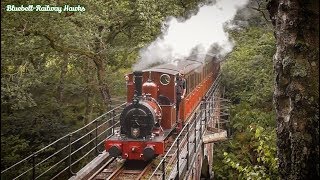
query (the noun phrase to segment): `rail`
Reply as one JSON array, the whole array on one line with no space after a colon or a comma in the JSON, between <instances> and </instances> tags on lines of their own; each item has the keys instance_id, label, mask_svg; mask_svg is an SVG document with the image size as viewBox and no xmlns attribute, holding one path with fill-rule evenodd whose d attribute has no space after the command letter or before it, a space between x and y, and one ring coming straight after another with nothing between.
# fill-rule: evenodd
<instances>
[{"instance_id":1,"label":"rail","mask_svg":"<svg viewBox=\"0 0 320 180\"><path fill-rule=\"evenodd\" d=\"M116 169L107 179L107 180L111 180L116 178L124 169L125 167L125 163L124 163Z\"/></svg>"},{"instance_id":2,"label":"rail","mask_svg":"<svg viewBox=\"0 0 320 180\"><path fill-rule=\"evenodd\" d=\"M149 171L152 167L153 165L152 161L147 161L149 162L143 161L138 161L126 160L124 159L120 160L117 158L110 158L108 162L107 162L98 170L93 174L92 174L90 178L87 178L88 180L97 179L111 180L120 179L131 179L140 180L145 177L145 176Z\"/></svg>"},{"instance_id":3,"label":"rail","mask_svg":"<svg viewBox=\"0 0 320 180\"><path fill-rule=\"evenodd\" d=\"M62 137L25 158L6 169L1 172L1 179L14 179L12 180L21 179L67 179L84 166L88 162L100 154L104 150L103 143L105 139L113 135L115 127L119 126L119 114L124 107L126 103L122 103L111 110L105 113L84 126Z\"/></svg>"}]
</instances>

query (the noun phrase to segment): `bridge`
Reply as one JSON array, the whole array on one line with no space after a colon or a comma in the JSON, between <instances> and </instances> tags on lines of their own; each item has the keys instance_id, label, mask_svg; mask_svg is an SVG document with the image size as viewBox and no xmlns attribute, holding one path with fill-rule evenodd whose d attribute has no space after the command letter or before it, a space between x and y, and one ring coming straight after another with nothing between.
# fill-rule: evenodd
<instances>
[{"instance_id":1,"label":"bridge","mask_svg":"<svg viewBox=\"0 0 320 180\"><path fill-rule=\"evenodd\" d=\"M126 103L119 103L119 104L81 128L64 136L25 158L1 172L1 179L98 179L102 172L108 173L107 165L111 164L116 159L112 159L104 149L104 140L113 135L119 128L119 116ZM144 179L198 179L202 176L208 178L214 174L208 171L212 168L212 164L213 146L215 142L226 140L227 136L228 111L227 100L223 98L223 93L220 84L220 78L217 79L205 96L200 105L198 106L182 129L169 144L171 144L166 150L166 154L155 159L151 162L153 166L148 166L148 169L143 172Z\"/></svg>"}]
</instances>

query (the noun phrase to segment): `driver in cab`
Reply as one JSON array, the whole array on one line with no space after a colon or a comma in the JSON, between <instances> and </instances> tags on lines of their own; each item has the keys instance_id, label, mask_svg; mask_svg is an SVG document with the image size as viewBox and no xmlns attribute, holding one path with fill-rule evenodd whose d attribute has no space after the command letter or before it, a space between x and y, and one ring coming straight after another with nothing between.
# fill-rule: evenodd
<instances>
[{"instance_id":1,"label":"driver in cab","mask_svg":"<svg viewBox=\"0 0 320 180\"><path fill-rule=\"evenodd\" d=\"M177 102L176 106L177 108L177 122L178 120L179 115L178 117L180 104L182 100L185 96L186 92L186 81L184 77L184 74L180 72L177 77L176 81L177 85L176 86Z\"/></svg>"}]
</instances>

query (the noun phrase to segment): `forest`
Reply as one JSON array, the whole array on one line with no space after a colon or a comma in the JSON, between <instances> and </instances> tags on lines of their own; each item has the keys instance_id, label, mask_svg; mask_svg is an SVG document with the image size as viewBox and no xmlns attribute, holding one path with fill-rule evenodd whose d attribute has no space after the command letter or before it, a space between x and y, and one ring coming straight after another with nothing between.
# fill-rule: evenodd
<instances>
[{"instance_id":1,"label":"forest","mask_svg":"<svg viewBox=\"0 0 320 180\"><path fill-rule=\"evenodd\" d=\"M132 70L133 65L138 62L140 50L154 41L162 34L163 24L169 17L177 17L183 20L190 18L198 12L199 8L215 1L199 0L107 0L68 1L68 5L86 7L84 12L10 12L5 10L7 5L17 5L44 4L54 6L64 6L66 2L57 0L45 1L21 0L12 2L5 0L1 2L1 156L1 171L57 139L87 124L114 106L120 101L124 101L126 92L124 75ZM292 42L280 39L306 26L312 31L314 23L298 25L289 30L282 27L277 13L291 13L287 10L277 11L273 8L283 2L279 0L250 0L244 8L238 11L233 21L235 28L226 28L227 33L234 44L232 51L226 55L221 63L222 81L225 91L225 98L230 99L230 136L227 141L216 143L214 147L214 159L213 170L215 179L294 179L319 177L319 116L318 105L319 95L318 91L319 83L319 50L316 42L310 41L318 38L301 38L294 47L288 46L287 51L294 55L280 55L282 46L287 46L282 42ZM299 131L291 129L293 125L285 125L287 131L295 135L287 145L288 134L283 134L277 129L283 121L283 117L289 110L281 110L287 107L285 102L280 102L286 98L292 98L297 104L292 105L290 112L292 123L303 124ZM319 9L313 9L313 1L299 6L306 7L304 13L312 17L312 13L319 15ZM308 152L304 157L293 156L301 151L300 145L307 148ZM284 72L277 65L275 54L279 55L283 66ZM308 162L301 168L290 165L299 162ZM278 93L288 86L293 87L284 94ZM306 57L314 60L308 64L302 62ZM290 157L286 145L294 147ZM319 36L319 29L315 28L315 36ZM310 172L303 168L311 166ZM288 18L298 16L289 14ZM283 32L282 36L274 31ZM305 119L304 123L296 119ZM308 89L301 91L302 86ZM308 82L308 86L301 82ZM287 9L294 8L288 5ZM316 132L310 135L309 131ZM312 19L318 20L318 16ZM298 136L305 140L299 140Z\"/></svg>"}]
</instances>

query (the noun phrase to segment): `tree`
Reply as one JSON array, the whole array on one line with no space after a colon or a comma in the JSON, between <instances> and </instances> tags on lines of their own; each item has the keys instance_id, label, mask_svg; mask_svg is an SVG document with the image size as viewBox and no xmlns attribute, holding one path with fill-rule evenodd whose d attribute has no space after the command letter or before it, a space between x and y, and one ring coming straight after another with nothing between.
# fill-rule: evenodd
<instances>
[{"instance_id":1,"label":"tree","mask_svg":"<svg viewBox=\"0 0 320 180\"><path fill-rule=\"evenodd\" d=\"M274 83L275 87L274 94L274 103L276 111L277 129L277 146L279 172L281 179L315 179L319 178L319 79L319 1L305 0L271 0L268 4L268 10L270 14L275 31L277 50L274 56L273 61L275 73Z\"/></svg>"}]
</instances>

